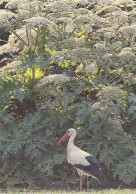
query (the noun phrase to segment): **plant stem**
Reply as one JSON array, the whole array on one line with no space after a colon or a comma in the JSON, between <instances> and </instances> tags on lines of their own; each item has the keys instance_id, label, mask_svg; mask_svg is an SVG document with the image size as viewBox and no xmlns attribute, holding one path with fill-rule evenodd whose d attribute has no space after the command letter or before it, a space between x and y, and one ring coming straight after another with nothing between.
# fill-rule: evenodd
<instances>
[{"instance_id":1,"label":"plant stem","mask_svg":"<svg viewBox=\"0 0 136 194\"><path fill-rule=\"evenodd\" d=\"M114 78L109 81L109 83L113 82L115 79L119 77L127 71L127 69L125 70L120 74L118 75Z\"/></svg>"},{"instance_id":2,"label":"plant stem","mask_svg":"<svg viewBox=\"0 0 136 194\"><path fill-rule=\"evenodd\" d=\"M102 80L99 76L91 72L91 74L95 76L97 79L103 83L105 83L103 84L107 86L107 83Z\"/></svg>"},{"instance_id":3,"label":"plant stem","mask_svg":"<svg viewBox=\"0 0 136 194\"><path fill-rule=\"evenodd\" d=\"M105 81L107 84L108 76L108 70L107 66L109 65L105 64Z\"/></svg>"},{"instance_id":4,"label":"plant stem","mask_svg":"<svg viewBox=\"0 0 136 194\"><path fill-rule=\"evenodd\" d=\"M33 66L32 69L32 79L34 82L35 78L35 66Z\"/></svg>"}]
</instances>

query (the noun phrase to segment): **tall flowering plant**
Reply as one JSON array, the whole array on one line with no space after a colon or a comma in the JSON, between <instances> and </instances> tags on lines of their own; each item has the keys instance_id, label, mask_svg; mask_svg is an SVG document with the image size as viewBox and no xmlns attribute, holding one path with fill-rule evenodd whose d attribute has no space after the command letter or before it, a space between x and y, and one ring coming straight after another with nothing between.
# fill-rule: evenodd
<instances>
[{"instance_id":1,"label":"tall flowering plant","mask_svg":"<svg viewBox=\"0 0 136 194\"><path fill-rule=\"evenodd\" d=\"M68 0L66 1L28 1L2 0L0 4L5 9L0 12L0 27L7 30L10 34L7 42L1 46L0 53L2 57L1 64L0 91L1 89L0 100L0 129L1 144L0 149L1 155L0 162L1 184L7 187L12 185L35 186L33 185L41 186L57 184L67 180L67 185L73 182L77 183L76 175L74 171L64 164L66 161L63 147L56 147L56 143L59 136L70 127L76 128L80 138L76 143L96 157L102 165L103 170L109 181L109 184L130 186L135 184L136 178L136 155L135 151L136 145L135 131L136 113L136 86L135 67L136 61L135 50L135 2L131 0L129 5L126 1L114 1L110 0L92 1L87 0L73 1Z\"/></svg>"}]
</instances>

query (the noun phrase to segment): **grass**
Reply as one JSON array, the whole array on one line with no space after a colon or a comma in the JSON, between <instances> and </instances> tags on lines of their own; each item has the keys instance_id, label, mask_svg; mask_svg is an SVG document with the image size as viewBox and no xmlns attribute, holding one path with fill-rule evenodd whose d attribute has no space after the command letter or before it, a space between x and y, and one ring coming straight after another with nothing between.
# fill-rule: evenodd
<instances>
[{"instance_id":1,"label":"grass","mask_svg":"<svg viewBox=\"0 0 136 194\"><path fill-rule=\"evenodd\" d=\"M55 191L45 191L47 190L39 191L14 191L14 192L12 191L0 192L0 194L136 194L136 190L125 189L119 190L112 189L106 190L107 189L98 191L94 190L90 190L89 192L83 191L84 192L70 191L61 190Z\"/></svg>"}]
</instances>

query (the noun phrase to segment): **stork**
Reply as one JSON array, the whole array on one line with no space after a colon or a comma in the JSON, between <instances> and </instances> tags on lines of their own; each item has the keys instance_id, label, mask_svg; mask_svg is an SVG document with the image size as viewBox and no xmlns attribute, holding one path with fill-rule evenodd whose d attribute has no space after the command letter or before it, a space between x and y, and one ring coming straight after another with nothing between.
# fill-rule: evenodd
<instances>
[{"instance_id":1,"label":"stork","mask_svg":"<svg viewBox=\"0 0 136 194\"><path fill-rule=\"evenodd\" d=\"M80 191L82 191L82 175L86 175L87 177L87 192L89 189L89 179L88 177L90 176L104 183L106 181L99 164L97 160L90 154L82 150L76 146L74 144L74 140L76 136L76 130L72 128L70 128L66 133L57 143L58 144L63 141L63 140L69 136L70 136L67 147L67 157L68 163L72 164L76 168L78 173L80 177Z\"/></svg>"}]
</instances>

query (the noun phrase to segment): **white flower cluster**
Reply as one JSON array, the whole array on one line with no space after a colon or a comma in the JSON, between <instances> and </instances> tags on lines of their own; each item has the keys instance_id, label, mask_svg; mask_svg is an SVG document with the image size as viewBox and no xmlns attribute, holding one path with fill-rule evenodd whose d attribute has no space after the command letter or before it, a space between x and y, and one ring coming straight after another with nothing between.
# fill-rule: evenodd
<instances>
[{"instance_id":1,"label":"white flower cluster","mask_svg":"<svg viewBox=\"0 0 136 194\"><path fill-rule=\"evenodd\" d=\"M62 17L68 14L68 13L72 13L73 9L66 3L65 3L62 1L56 1L58 2L54 1L53 3L48 3L50 4L44 3L45 9L46 12L49 13L55 14L56 17Z\"/></svg>"},{"instance_id":2,"label":"white flower cluster","mask_svg":"<svg viewBox=\"0 0 136 194\"><path fill-rule=\"evenodd\" d=\"M116 130L121 129L122 129L122 125L123 121L118 117L113 116L115 117L111 118L109 118L108 121L111 125L112 123L112 125Z\"/></svg>"},{"instance_id":3,"label":"white flower cluster","mask_svg":"<svg viewBox=\"0 0 136 194\"><path fill-rule=\"evenodd\" d=\"M135 2L132 0L118 0L114 1L114 4L117 6L125 5L126 6L131 6L135 5Z\"/></svg>"},{"instance_id":4,"label":"white flower cluster","mask_svg":"<svg viewBox=\"0 0 136 194\"><path fill-rule=\"evenodd\" d=\"M111 59L113 56L113 54L109 53L106 54L101 58L106 61Z\"/></svg>"},{"instance_id":5,"label":"white flower cluster","mask_svg":"<svg viewBox=\"0 0 136 194\"><path fill-rule=\"evenodd\" d=\"M20 17L24 18L28 17L26 18L30 17L30 12L28 10L20 9L19 8L18 12L20 16Z\"/></svg>"},{"instance_id":6,"label":"white flower cluster","mask_svg":"<svg viewBox=\"0 0 136 194\"><path fill-rule=\"evenodd\" d=\"M105 32L104 35L104 37L108 39L113 38L117 35L116 34L112 32Z\"/></svg>"},{"instance_id":7,"label":"white flower cluster","mask_svg":"<svg viewBox=\"0 0 136 194\"><path fill-rule=\"evenodd\" d=\"M112 12L112 16L110 17L114 23L120 23L118 22L124 23L128 22L128 13L121 11L115 11L117 12Z\"/></svg>"},{"instance_id":8,"label":"white flower cluster","mask_svg":"<svg viewBox=\"0 0 136 194\"><path fill-rule=\"evenodd\" d=\"M27 24L27 25L31 24L33 26L46 26L44 25L48 26L53 25L53 21L52 23L49 19L42 17L38 16L40 17L34 17L24 20Z\"/></svg>"},{"instance_id":9,"label":"white flower cluster","mask_svg":"<svg viewBox=\"0 0 136 194\"><path fill-rule=\"evenodd\" d=\"M104 44L102 43L97 43L96 45L95 43L93 47L98 51L106 50L106 48Z\"/></svg>"},{"instance_id":10,"label":"white flower cluster","mask_svg":"<svg viewBox=\"0 0 136 194\"><path fill-rule=\"evenodd\" d=\"M10 44L8 43L6 44L4 44L4 45L0 47L0 55L2 55L6 53L10 53L12 49L11 48Z\"/></svg>"},{"instance_id":11,"label":"white flower cluster","mask_svg":"<svg viewBox=\"0 0 136 194\"><path fill-rule=\"evenodd\" d=\"M105 0L92 0L96 6L95 5L96 10L99 10L106 6L113 5L115 4L111 3L114 1L112 0L107 0L109 1Z\"/></svg>"},{"instance_id":12,"label":"white flower cluster","mask_svg":"<svg viewBox=\"0 0 136 194\"><path fill-rule=\"evenodd\" d=\"M30 1L28 0L23 0L23 3L22 1L22 0L11 0L6 4L5 8L12 9L10 10L15 9L17 9L20 5L20 4L24 3L23 4L27 3Z\"/></svg>"},{"instance_id":13,"label":"white flower cluster","mask_svg":"<svg viewBox=\"0 0 136 194\"><path fill-rule=\"evenodd\" d=\"M121 101L122 97L123 97L124 93L120 88L111 86L104 86L100 92L99 91L98 95L100 98L101 99L108 102L113 101L111 100Z\"/></svg>"},{"instance_id":14,"label":"white flower cluster","mask_svg":"<svg viewBox=\"0 0 136 194\"><path fill-rule=\"evenodd\" d=\"M135 53L136 51L136 43L132 46L132 49Z\"/></svg>"},{"instance_id":15,"label":"white flower cluster","mask_svg":"<svg viewBox=\"0 0 136 194\"><path fill-rule=\"evenodd\" d=\"M20 67L22 63L22 61L14 61L10 63L8 63L5 67L4 65L1 69L0 67L0 71L9 70L16 70L16 68Z\"/></svg>"},{"instance_id":16,"label":"white flower cluster","mask_svg":"<svg viewBox=\"0 0 136 194\"><path fill-rule=\"evenodd\" d=\"M121 52L132 52L132 48L130 47L126 47L122 49Z\"/></svg>"},{"instance_id":17,"label":"white flower cluster","mask_svg":"<svg viewBox=\"0 0 136 194\"><path fill-rule=\"evenodd\" d=\"M91 18L87 17L89 16L82 15L77 16L74 20L74 22L75 24L81 26L79 25L84 25L91 24L92 21Z\"/></svg>"},{"instance_id":18,"label":"white flower cluster","mask_svg":"<svg viewBox=\"0 0 136 194\"><path fill-rule=\"evenodd\" d=\"M102 13L103 11L105 14L111 12L109 13L117 11L121 11L121 9L116 6L110 5L104 7L95 13L99 14L98 15Z\"/></svg>"},{"instance_id":19,"label":"white flower cluster","mask_svg":"<svg viewBox=\"0 0 136 194\"><path fill-rule=\"evenodd\" d=\"M29 11L29 16L30 14L32 18L32 13L34 16L36 12L37 14L38 9L40 9L40 11L43 6L44 5L40 2L42 1L36 0L32 1L28 0L23 0L25 1L21 1L20 4L19 2L17 6L20 13L20 10ZM31 11L31 15L30 13Z\"/></svg>"},{"instance_id":20,"label":"white flower cluster","mask_svg":"<svg viewBox=\"0 0 136 194\"><path fill-rule=\"evenodd\" d=\"M1 8L0 13L0 26L2 26L6 25L6 21L11 20L16 18L16 14L12 13L11 11L3 9L5 10L2 10Z\"/></svg>"},{"instance_id":21,"label":"white flower cluster","mask_svg":"<svg viewBox=\"0 0 136 194\"><path fill-rule=\"evenodd\" d=\"M72 38L64 39L61 43L60 48L63 49L69 49L67 48L72 49L76 47L79 47L83 45L85 45L85 41L84 38L74 38L70 37Z\"/></svg>"},{"instance_id":22,"label":"white flower cluster","mask_svg":"<svg viewBox=\"0 0 136 194\"><path fill-rule=\"evenodd\" d=\"M58 18L52 18L54 19L54 23L57 24L65 24L66 25L70 23L73 23L73 20L71 18L67 17L62 17Z\"/></svg>"},{"instance_id":23,"label":"white flower cluster","mask_svg":"<svg viewBox=\"0 0 136 194\"><path fill-rule=\"evenodd\" d=\"M51 57L51 59L58 60L59 60L63 59L65 55L64 52L60 51L56 51Z\"/></svg>"},{"instance_id":24,"label":"white flower cluster","mask_svg":"<svg viewBox=\"0 0 136 194\"><path fill-rule=\"evenodd\" d=\"M125 35L132 36L136 36L136 25L133 25L129 26L124 26L119 29L119 32Z\"/></svg>"},{"instance_id":25,"label":"white flower cluster","mask_svg":"<svg viewBox=\"0 0 136 194\"><path fill-rule=\"evenodd\" d=\"M95 24L99 26L107 25L109 22L107 19L99 16L95 13L94 13L92 17L92 23Z\"/></svg>"},{"instance_id":26,"label":"white flower cluster","mask_svg":"<svg viewBox=\"0 0 136 194\"><path fill-rule=\"evenodd\" d=\"M84 70L86 73L90 73L96 71L96 64L92 63L88 65L84 68Z\"/></svg>"},{"instance_id":27,"label":"white flower cluster","mask_svg":"<svg viewBox=\"0 0 136 194\"><path fill-rule=\"evenodd\" d=\"M115 47L118 48L122 48L123 42L121 41L117 41L115 42L114 43Z\"/></svg>"},{"instance_id":28,"label":"white flower cluster","mask_svg":"<svg viewBox=\"0 0 136 194\"><path fill-rule=\"evenodd\" d=\"M33 43L36 37L36 28L34 32L31 27L43 26L47 26L52 27L53 31L50 31L53 38L55 39L54 44L58 50L52 55L52 59L57 60L63 60L64 58L73 62L74 61L79 60L80 62L90 64L85 67L86 72L92 72L95 67L89 63L103 59L99 62L104 62L109 60L116 55L118 56L121 63L119 64L129 64L129 62L135 64L135 60L134 49L130 48L123 48L128 39L127 39L123 43L124 37L123 35L132 37L136 37L136 21L129 23L128 19L131 13L121 10L121 5L127 6L134 1L130 0L70 0L25 0L1 0L0 5L2 1L7 3L5 7L6 8L13 10L15 9L19 16L21 12L23 17L23 22L26 22L24 28L16 31L19 36L28 43L28 42ZM5 45L0 48L0 53L19 51L24 48L25 44L21 42L17 36L13 32L9 37L9 43ZM17 17L17 15L13 13L6 10L0 10L0 23L4 24L6 20L10 20L12 18ZM31 34L27 36L26 31L26 27ZM91 49L85 48L87 42L89 44L89 48ZM133 13L136 9L134 6Z\"/></svg>"},{"instance_id":29,"label":"white flower cluster","mask_svg":"<svg viewBox=\"0 0 136 194\"><path fill-rule=\"evenodd\" d=\"M15 61L17 60L14 61L9 64L14 68L20 66L22 63L23 62L19 60Z\"/></svg>"},{"instance_id":30,"label":"white flower cluster","mask_svg":"<svg viewBox=\"0 0 136 194\"><path fill-rule=\"evenodd\" d=\"M115 33L115 31L114 27L104 27L106 28L101 28L96 31L99 33L107 33L112 32L110 33Z\"/></svg>"},{"instance_id":31,"label":"white flower cluster","mask_svg":"<svg viewBox=\"0 0 136 194\"><path fill-rule=\"evenodd\" d=\"M132 65L130 64L135 65L136 63L136 56L131 52L127 50L129 49L125 49L123 50L118 54L120 61L121 64L124 65Z\"/></svg>"},{"instance_id":32,"label":"white flower cluster","mask_svg":"<svg viewBox=\"0 0 136 194\"><path fill-rule=\"evenodd\" d=\"M91 58L91 50L86 48L78 48L76 49L72 49L70 52L70 58L73 60L77 59L82 60L87 60Z\"/></svg>"},{"instance_id":33,"label":"white flower cluster","mask_svg":"<svg viewBox=\"0 0 136 194\"><path fill-rule=\"evenodd\" d=\"M75 7L82 7L83 8L88 6L89 5L89 1L87 0L76 0L75 3Z\"/></svg>"},{"instance_id":34,"label":"white flower cluster","mask_svg":"<svg viewBox=\"0 0 136 194\"><path fill-rule=\"evenodd\" d=\"M101 105L101 103L99 102L97 102L93 104L92 107L93 110L100 109Z\"/></svg>"},{"instance_id":35,"label":"white flower cluster","mask_svg":"<svg viewBox=\"0 0 136 194\"><path fill-rule=\"evenodd\" d=\"M71 22L67 25L66 26L64 34L65 33L73 33L73 32L75 28L74 23L73 25L73 21Z\"/></svg>"},{"instance_id":36,"label":"white flower cluster","mask_svg":"<svg viewBox=\"0 0 136 194\"><path fill-rule=\"evenodd\" d=\"M135 17L136 15L136 8L132 8L134 9L130 12L131 15ZM134 19L134 21L135 21L135 20Z\"/></svg>"},{"instance_id":37,"label":"white flower cluster","mask_svg":"<svg viewBox=\"0 0 136 194\"><path fill-rule=\"evenodd\" d=\"M94 14L92 14L94 13L89 10L84 8L80 8L78 9L74 9L74 10L71 17L74 19L75 18L78 16L82 15L87 17L92 18Z\"/></svg>"},{"instance_id":38,"label":"white flower cluster","mask_svg":"<svg viewBox=\"0 0 136 194\"><path fill-rule=\"evenodd\" d=\"M91 25L87 25L84 27L84 31L87 33L88 33L92 32L92 28Z\"/></svg>"},{"instance_id":39,"label":"white flower cluster","mask_svg":"<svg viewBox=\"0 0 136 194\"><path fill-rule=\"evenodd\" d=\"M44 89L42 88L47 86L46 85L52 84L56 85L60 83L64 83L70 81L70 77L69 77L64 74L52 74L54 75L50 75L46 76L40 80L41 81L37 84L37 88L39 88Z\"/></svg>"}]
</instances>

